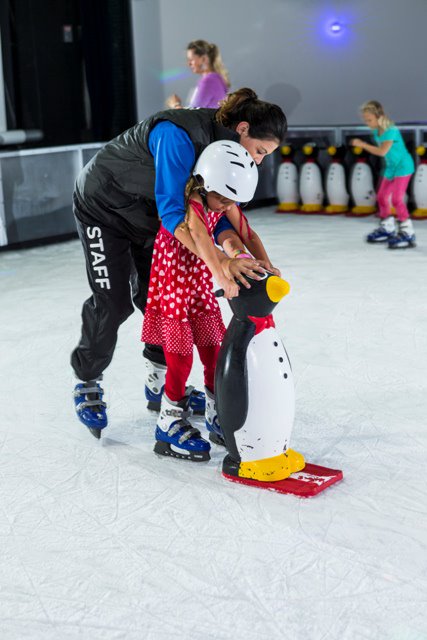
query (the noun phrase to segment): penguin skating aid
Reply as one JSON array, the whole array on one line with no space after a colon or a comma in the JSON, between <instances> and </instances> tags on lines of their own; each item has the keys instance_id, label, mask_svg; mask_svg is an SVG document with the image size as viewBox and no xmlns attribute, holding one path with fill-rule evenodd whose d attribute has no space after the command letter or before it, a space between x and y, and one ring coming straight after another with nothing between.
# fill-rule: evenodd
<instances>
[{"instance_id":1,"label":"penguin skating aid","mask_svg":"<svg viewBox=\"0 0 427 640\"><path fill-rule=\"evenodd\" d=\"M360 147L352 147L352 152L357 158L350 172L350 188L351 194L354 204L350 212L345 215L358 217L371 215L376 212L376 195L374 185L373 173L368 161L367 153Z\"/></svg>"},{"instance_id":2,"label":"penguin skating aid","mask_svg":"<svg viewBox=\"0 0 427 640\"><path fill-rule=\"evenodd\" d=\"M294 417L295 397L292 370L286 350L276 330L271 313L278 302L289 290L289 285L279 277L267 274L261 281L251 281L251 289L241 289L239 296L229 301L233 315L221 348L216 368L215 385L218 416L228 453L223 462L222 471L225 478L232 481L284 493L289 493L304 497L314 495L342 479L342 472L306 463L303 456L289 447Z\"/></svg>"},{"instance_id":3,"label":"penguin skating aid","mask_svg":"<svg viewBox=\"0 0 427 640\"><path fill-rule=\"evenodd\" d=\"M320 167L316 159L319 151L315 143L305 144L302 150L305 157L305 160L300 170L299 181L299 189L301 201L300 213L321 213L323 209L324 192L322 182L322 175Z\"/></svg>"},{"instance_id":4,"label":"penguin skating aid","mask_svg":"<svg viewBox=\"0 0 427 640\"><path fill-rule=\"evenodd\" d=\"M419 158L419 163L414 176L413 183L413 195L416 207L412 214L413 219L427 219L427 145L422 145L416 148L416 153Z\"/></svg>"},{"instance_id":5,"label":"penguin skating aid","mask_svg":"<svg viewBox=\"0 0 427 640\"><path fill-rule=\"evenodd\" d=\"M281 146L282 161L278 173L276 186L279 203L276 212L279 213L293 212L298 211L299 207L298 176L298 170L296 165L293 160L294 151L290 145Z\"/></svg>"},{"instance_id":6,"label":"penguin skating aid","mask_svg":"<svg viewBox=\"0 0 427 640\"><path fill-rule=\"evenodd\" d=\"M332 158L327 171L326 180L326 191L328 203L324 211L329 214L338 214L348 212L349 195L347 191L345 169L344 163L345 149L344 147L329 146L327 150L328 155Z\"/></svg>"}]
</instances>

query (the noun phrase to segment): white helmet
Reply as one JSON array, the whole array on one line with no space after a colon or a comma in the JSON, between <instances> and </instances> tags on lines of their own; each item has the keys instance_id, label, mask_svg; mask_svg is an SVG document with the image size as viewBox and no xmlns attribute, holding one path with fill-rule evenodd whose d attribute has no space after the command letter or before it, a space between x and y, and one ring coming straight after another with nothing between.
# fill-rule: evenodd
<instances>
[{"instance_id":1,"label":"white helmet","mask_svg":"<svg viewBox=\"0 0 427 640\"><path fill-rule=\"evenodd\" d=\"M196 163L192 175L199 175L203 178L206 191L214 191L227 198L240 202L248 202L253 198L258 180L258 172L256 164L250 155L243 146L236 142L227 140L220 140L212 143L203 150Z\"/></svg>"}]
</instances>

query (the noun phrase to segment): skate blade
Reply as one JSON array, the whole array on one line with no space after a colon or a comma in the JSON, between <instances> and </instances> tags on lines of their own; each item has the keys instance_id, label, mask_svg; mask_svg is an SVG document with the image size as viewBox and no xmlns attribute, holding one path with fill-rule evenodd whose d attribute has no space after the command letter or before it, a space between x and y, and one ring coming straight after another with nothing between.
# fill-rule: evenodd
<instances>
[{"instance_id":1,"label":"skate blade","mask_svg":"<svg viewBox=\"0 0 427 640\"><path fill-rule=\"evenodd\" d=\"M417 247L415 243L411 243L409 244L398 246L392 246L394 245L387 247L391 250L403 250Z\"/></svg>"},{"instance_id":2,"label":"skate blade","mask_svg":"<svg viewBox=\"0 0 427 640\"><path fill-rule=\"evenodd\" d=\"M99 440L101 437L101 435L102 429L90 427L87 427L89 431L93 436Z\"/></svg>"},{"instance_id":3,"label":"skate blade","mask_svg":"<svg viewBox=\"0 0 427 640\"><path fill-rule=\"evenodd\" d=\"M189 451L188 454L179 453L177 450L172 449L170 444L160 441L156 441L154 448L154 452L160 455L197 462L207 461L210 460L210 456L209 451L203 451L199 452Z\"/></svg>"}]
</instances>

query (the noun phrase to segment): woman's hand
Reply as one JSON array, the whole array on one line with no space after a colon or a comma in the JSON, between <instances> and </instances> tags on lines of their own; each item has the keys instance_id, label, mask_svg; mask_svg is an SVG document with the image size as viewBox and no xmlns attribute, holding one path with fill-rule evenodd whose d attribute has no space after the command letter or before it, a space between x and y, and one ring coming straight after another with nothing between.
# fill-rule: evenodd
<instances>
[{"instance_id":1,"label":"woman's hand","mask_svg":"<svg viewBox=\"0 0 427 640\"><path fill-rule=\"evenodd\" d=\"M181 99L177 94L173 94L167 98L165 102L166 107L170 109L173 109L182 108L182 104Z\"/></svg>"},{"instance_id":2,"label":"woman's hand","mask_svg":"<svg viewBox=\"0 0 427 640\"><path fill-rule=\"evenodd\" d=\"M271 262L263 260L258 260L259 265L263 267L266 271L270 272L279 277L281 277L281 273L279 269L275 268L271 263Z\"/></svg>"},{"instance_id":3,"label":"woman's hand","mask_svg":"<svg viewBox=\"0 0 427 640\"><path fill-rule=\"evenodd\" d=\"M264 272L264 268L260 265L260 261L252 259L234 258L235 259L230 259L224 262L224 266L223 268L225 275L231 279L235 279L247 288L250 288L250 284L245 276L256 280L260 280L262 276L258 275Z\"/></svg>"},{"instance_id":4,"label":"woman's hand","mask_svg":"<svg viewBox=\"0 0 427 640\"><path fill-rule=\"evenodd\" d=\"M216 278L218 285L223 289L225 298L228 299L238 296L239 292L239 288L237 284L233 281L228 278L224 273Z\"/></svg>"},{"instance_id":5,"label":"woman's hand","mask_svg":"<svg viewBox=\"0 0 427 640\"><path fill-rule=\"evenodd\" d=\"M353 146L361 147L362 149L364 148L366 143L361 139L359 138L354 138L350 140L350 145Z\"/></svg>"}]
</instances>

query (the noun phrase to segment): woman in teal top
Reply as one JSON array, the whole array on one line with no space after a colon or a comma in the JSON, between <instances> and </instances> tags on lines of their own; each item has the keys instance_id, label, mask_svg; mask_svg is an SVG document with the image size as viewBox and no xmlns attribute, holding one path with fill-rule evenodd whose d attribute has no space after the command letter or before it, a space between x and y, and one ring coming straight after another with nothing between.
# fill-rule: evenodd
<instances>
[{"instance_id":1,"label":"woman in teal top","mask_svg":"<svg viewBox=\"0 0 427 640\"><path fill-rule=\"evenodd\" d=\"M372 154L385 158L385 167L377 195L377 199L379 208L380 226L367 236L367 241L371 243L387 242L389 248L410 248L415 246L415 236L412 223L405 201L405 195L411 177L415 170L414 162L406 147L400 131L386 115L381 104L376 101L370 101L361 106L362 117L366 125L372 129L375 145L370 144L358 138L351 140L351 145L358 146ZM394 218L391 213L391 205L395 209L398 222L397 233Z\"/></svg>"}]
</instances>

